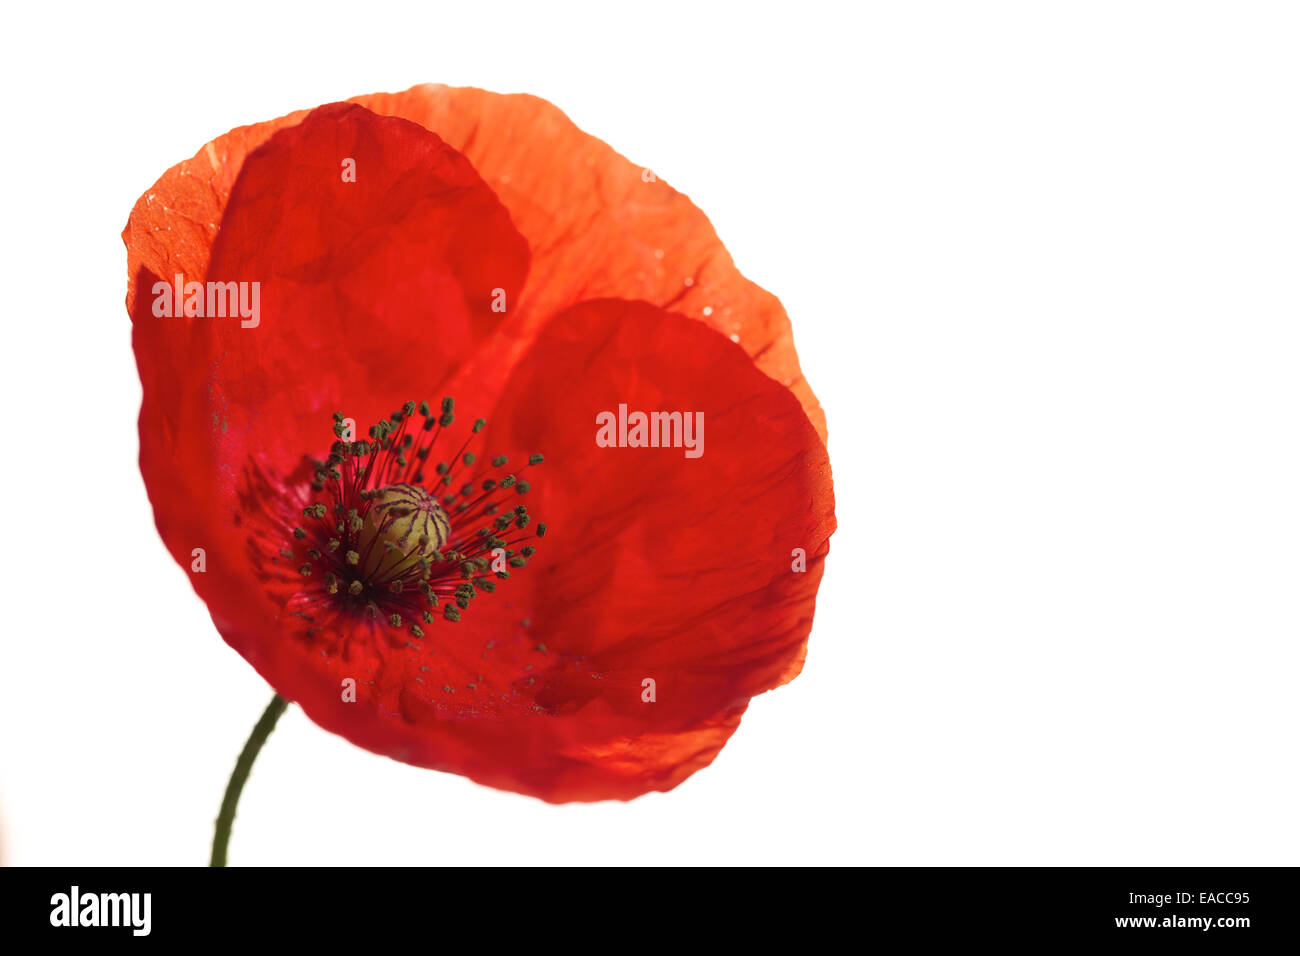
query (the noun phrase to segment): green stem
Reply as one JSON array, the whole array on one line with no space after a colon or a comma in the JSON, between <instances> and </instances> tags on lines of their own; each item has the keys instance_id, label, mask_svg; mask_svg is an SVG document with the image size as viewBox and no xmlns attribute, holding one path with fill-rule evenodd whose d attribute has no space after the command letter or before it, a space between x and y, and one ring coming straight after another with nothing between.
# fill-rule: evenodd
<instances>
[{"instance_id":1,"label":"green stem","mask_svg":"<svg viewBox=\"0 0 1300 956\"><path fill-rule=\"evenodd\" d=\"M238 759L227 786L216 823L210 866L223 868L226 864L227 848L238 802L255 760L281 715L288 706L288 701L276 694L272 699L253 729Z\"/></svg>"}]
</instances>

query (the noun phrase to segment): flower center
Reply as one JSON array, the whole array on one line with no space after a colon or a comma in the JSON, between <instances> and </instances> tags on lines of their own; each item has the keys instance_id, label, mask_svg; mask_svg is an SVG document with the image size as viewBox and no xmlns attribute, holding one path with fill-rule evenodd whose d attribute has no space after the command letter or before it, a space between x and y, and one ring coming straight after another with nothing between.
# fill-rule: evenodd
<instances>
[{"instance_id":1,"label":"flower center","mask_svg":"<svg viewBox=\"0 0 1300 956\"><path fill-rule=\"evenodd\" d=\"M424 423L414 426L417 405L413 401L369 429L369 441L352 441L341 413L334 414L335 441L326 460L317 462L310 504L303 509L304 524L295 528L287 556L306 558L297 570L306 581L294 604L309 620L333 611L361 615L424 637L420 624L432 624L437 609L444 620L455 622L478 594L495 591L496 583L525 565L536 549L528 540L545 536L546 524L534 524L525 504L515 502L531 489L519 476L528 467L541 464L544 456L534 453L517 473L505 471L509 458L495 455L485 467L467 448L487 422L479 418L453 458L434 464L434 481L427 482L425 469L438 442L454 423L454 401L446 398L440 415L432 415L426 402L417 406Z\"/></svg>"},{"instance_id":2,"label":"flower center","mask_svg":"<svg viewBox=\"0 0 1300 956\"><path fill-rule=\"evenodd\" d=\"M358 570L369 578L384 575L398 579L446 544L450 531L450 521L444 509L424 488L404 482L378 489L374 496L359 536L359 553L365 557Z\"/></svg>"}]
</instances>

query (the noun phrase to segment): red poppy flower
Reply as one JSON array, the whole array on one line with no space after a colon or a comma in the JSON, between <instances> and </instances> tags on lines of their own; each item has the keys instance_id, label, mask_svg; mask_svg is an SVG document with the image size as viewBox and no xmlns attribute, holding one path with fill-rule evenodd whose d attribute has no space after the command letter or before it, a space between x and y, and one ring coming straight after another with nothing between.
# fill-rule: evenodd
<instances>
[{"instance_id":1,"label":"red poppy flower","mask_svg":"<svg viewBox=\"0 0 1300 956\"><path fill-rule=\"evenodd\" d=\"M169 171L136 203L126 229L133 341L143 387L140 463L163 541L190 576L224 639L315 722L376 753L552 801L622 799L673 787L715 758L752 698L800 672L834 515L823 415L799 371L788 320L776 299L739 275L706 219L686 198L573 126L554 106L535 98L425 85L402 94L368 96L227 133ZM597 421L603 411L618 419L627 447L601 447ZM638 411L655 412L664 447L650 447ZM702 414L697 457L678 433Z\"/></svg>"}]
</instances>

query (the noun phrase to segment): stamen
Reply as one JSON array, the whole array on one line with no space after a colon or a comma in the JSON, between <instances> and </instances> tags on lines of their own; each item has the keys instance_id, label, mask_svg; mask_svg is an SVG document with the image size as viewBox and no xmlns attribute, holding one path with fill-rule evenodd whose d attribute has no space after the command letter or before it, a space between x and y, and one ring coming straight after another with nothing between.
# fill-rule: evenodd
<instances>
[{"instance_id":1,"label":"stamen","mask_svg":"<svg viewBox=\"0 0 1300 956\"><path fill-rule=\"evenodd\" d=\"M510 571L492 571L492 550L501 548L511 569L524 568L536 550L531 544L515 549L522 541L544 536L545 524L538 524L534 532L507 537L507 532L524 532L532 521L524 505L507 505L506 495L525 495L532 487L515 474L488 475L506 467L507 455L490 456L490 467L479 463L484 456L468 448L487 423L477 418L455 454L436 464L434 486L425 486L424 468L440 436L455 423L455 401L447 396L434 416L428 403L411 401L367 429L368 440L344 441L343 414L332 414L334 440L325 461L316 461L310 501L302 510L303 521L279 553L286 559L298 558L305 602L325 606L407 631L418 638L426 634L414 621L434 625L434 608L442 607L442 620L456 623L477 595L496 591L496 581L510 578ZM525 467L542 464L543 455L530 454ZM418 430L412 424L417 411L424 421Z\"/></svg>"}]
</instances>

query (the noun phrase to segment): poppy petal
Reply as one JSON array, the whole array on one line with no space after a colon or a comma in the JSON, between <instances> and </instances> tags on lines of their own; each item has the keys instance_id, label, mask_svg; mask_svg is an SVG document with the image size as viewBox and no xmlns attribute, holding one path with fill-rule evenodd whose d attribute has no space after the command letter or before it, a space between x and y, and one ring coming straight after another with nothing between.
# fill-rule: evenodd
<instances>
[{"instance_id":1,"label":"poppy petal","mask_svg":"<svg viewBox=\"0 0 1300 956\"><path fill-rule=\"evenodd\" d=\"M741 275L706 216L684 195L580 128L550 102L527 94L502 95L478 89L426 84L395 94L375 94L355 99L376 112L406 117L432 130L467 156L501 199L533 252L533 267L521 299L519 317L501 332L527 343L556 312L587 299L607 297L642 300L697 319L736 340L766 374L793 390L824 443L826 436L824 413L800 370L789 320L778 299Z\"/></svg>"},{"instance_id":2,"label":"poppy petal","mask_svg":"<svg viewBox=\"0 0 1300 956\"><path fill-rule=\"evenodd\" d=\"M232 641L280 691L293 697L321 725L379 753L553 801L628 799L652 789L669 789L712 760L734 730L750 698L792 678L802 665L819 581L835 523L830 471L824 447L793 395L757 370L742 349L699 322L640 303L601 299L566 311L546 327L512 377L485 433L484 448L544 449L545 462L519 471L532 479L523 502L549 525L535 557L491 595L479 597L459 624L439 627L419 647L352 661L328 660L309 646L285 642L249 653L246 644L265 644L255 623ZM595 415L621 404L633 409L701 412L705 422L703 455L689 459L684 448L610 448L597 446ZM362 700L342 705L334 688L359 666L368 676Z\"/></svg>"},{"instance_id":3,"label":"poppy petal","mask_svg":"<svg viewBox=\"0 0 1300 956\"><path fill-rule=\"evenodd\" d=\"M426 395L490 335L502 316L490 308L494 288L513 297L527 272L528 252L505 210L463 157L419 125L343 103L318 109L264 142L244 159L227 203L216 203L217 188L197 188L194 173L170 171L138 205L124 234L136 270L128 299L135 325L133 340L144 388L140 425L141 465L165 542L184 565L204 526L198 514L230 514L242 469L253 458L273 474L283 474L329 445L329 414L343 409L362 427L394 410L389 396ZM178 280L258 287L259 318L155 316L153 290L171 285ZM221 207L221 230L205 256L207 234L190 217L214 214ZM344 161L354 164L355 181L344 178Z\"/></svg>"},{"instance_id":4,"label":"poppy petal","mask_svg":"<svg viewBox=\"0 0 1300 956\"><path fill-rule=\"evenodd\" d=\"M515 319L501 333L506 340L476 372L476 381L488 375L498 388L510 366L551 314L584 299L605 296L644 300L702 320L735 339L767 374L794 391L821 438L826 439L825 416L799 367L789 320L778 300L740 274L706 216L688 198L574 125L554 104L526 94L498 94L474 88L424 84L396 94L370 94L350 100L378 113L402 117L425 126L466 156L502 200L533 252L533 267ZM135 278L142 267L162 277L177 271L200 278L228 196L245 157L277 131L301 122L309 111L298 111L277 119L232 130L165 174L137 203L124 236L128 246L128 310L136 297Z\"/></svg>"},{"instance_id":5,"label":"poppy petal","mask_svg":"<svg viewBox=\"0 0 1300 956\"><path fill-rule=\"evenodd\" d=\"M742 349L702 324L642 303L600 299L572 308L549 324L514 374L491 420L488 439L506 447L534 443L547 454L529 502L548 522L546 569L538 576L537 636L599 665L609 679L637 686L661 667L678 691L653 712L673 710L688 716L711 713L789 680L800 669L823 563L836 522L827 451L788 391L755 371ZM703 428L694 451L681 447L599 447L597 415L617 415L660 414L660 438L677 438L675 413L692 413ZM646 713L632 694L628 711ZM645 440L657 438L653 418Z\"/></svg>"},{"instance_id":6,"label":"poppy petal","mask_svg":"<svg viewBox=\"0 0 1300 956\"><path fill-rule=\"evenodd\" d=\"M379 116L356 105L336 104L313 111L301 124L279 132L248 157L233 188L211 256L208 278L223 281L261 281L262 324L253 329L212 320L214 401L230 421L221 445L238 460L255 450L283 469L320 442L322 424L336 408L366 424L393 411L391 396L423 396L449 377L503 319L492 307L495 289L508 298L516 294L528 269L528 250L505 210L465 158L424 128L399 118ZM356 181L343 179L342 165L352 162Z\"/></svg>"}]
</instances>

